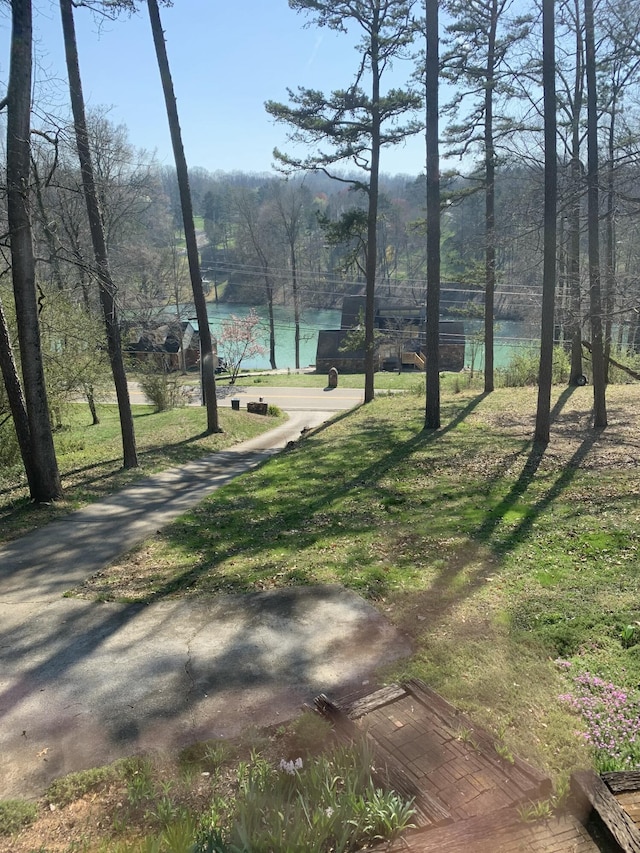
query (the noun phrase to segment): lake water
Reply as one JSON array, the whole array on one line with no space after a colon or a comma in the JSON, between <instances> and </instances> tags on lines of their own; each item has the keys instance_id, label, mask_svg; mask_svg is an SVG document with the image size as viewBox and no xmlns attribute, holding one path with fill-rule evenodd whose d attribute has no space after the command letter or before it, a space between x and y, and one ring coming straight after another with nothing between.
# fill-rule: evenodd
<instances>
[{"instance_id":1,"label":"lake water","mask_svg":"<svg viewBox=\"0 0 640 853\"><path fill-rule=\"evenodd\" d=\"M318 331L322 329L333 329L340 328L341 310L326 310L310 309L302 313L300 324L300 367L304 368L315 365ZM276 364L279 369L295 368L295 323L292 309L276 306L274 312ZM208 313L212 335L218 337L222 330L224 322L233 316L244 317L252 311L251 306L220 304L208 304ZM268 311L266 306L260 306L254 309L256 314L261 318L259 340L265 348L265 355L242 361L242 367L248 369L269 369L269 328Z\"/></svg>"},{"instance_id":2,"label":"lake water","mask_svg":"<svg viewBox=\"0 0 640 853\"><path fill-rule=\"evenodd\" d=\"M318 331L322 329L340 329L341 311L310 309L303 312L300 325L300 367L305 368L315 363ZM495 367L504 367L512 357L515 348L540 346L535 337L535 328L530 324L519 322L500 322L496 324L495 347ZM292 308L274 307L276 349L276 364L279 369L295 368L294 321ZM245 317L252 311L251 306L208 303L208 314L212 335L218 338L225 322L234 316ZM243 361L242 366L247 369L270 369L268 352L269 340L268 312L266 306L260 306L254 309L261 320L259 340L265 347L265 355ZM473 342L472 334L482 328L481 321L472 321L464 325L467 336L464 365L471 366L472 360L475 369L483 369L483 347Z\"/></svg>"}]
</instances>

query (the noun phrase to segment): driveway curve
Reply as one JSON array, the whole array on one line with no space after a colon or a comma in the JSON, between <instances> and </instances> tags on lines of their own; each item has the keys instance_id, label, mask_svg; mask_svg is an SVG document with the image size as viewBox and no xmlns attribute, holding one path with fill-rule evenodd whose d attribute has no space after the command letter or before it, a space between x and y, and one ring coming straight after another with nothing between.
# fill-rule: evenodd
<instances>
[{"instance_id":1,"label":"driveway curve","mask_svg":"<svg viewBox=\"0 0 640 853\"><path fill-rule=\"evenodd\" d=\"M249 724L270 725L295 716L301 704L321 690L342 691L370 681L379 665L410 653L410 645L366 601L341 587L302 587L248 594L131 605L89 602L63 597L65 591L100 569L233 478L262 463L308 429L313 429L331 418L331 410L292 410L287 423L261 436L179 468L150 477L97 504L93 504L0 548L0 798L37 796L51 780L70 771L95 766L135 752L179 747L195 740L236 735Z\"/></svg>"}]
</instances>

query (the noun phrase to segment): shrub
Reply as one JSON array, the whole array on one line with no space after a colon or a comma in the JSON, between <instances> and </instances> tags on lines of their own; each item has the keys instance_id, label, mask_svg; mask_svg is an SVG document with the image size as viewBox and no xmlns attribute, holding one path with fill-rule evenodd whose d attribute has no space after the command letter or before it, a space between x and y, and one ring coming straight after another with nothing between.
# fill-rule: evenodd
<instances>
[{"instance_id":1,"label":"shrub","mask_svg":"<svg viewBox=\"0 0 640 853\"><path fill-rule=\"evenodd\" d=\"M410 383L407 390L409 394L420 397L424 396L426 392L426 376L421 376Z\"/></svg>"},{"instance_id":2,"label":"shrub","mask_svg":"<svg viewBox=\"0 0 640 853\"><path fill-rule=\"evenodd\" d=\"M519 347L515 351L506 368L496 370L496 384L505 387L516 387L537 385L540 354L538 347ZM561 347L554 347L553 353L552 384L561 384L567 382L570 374L570 362L568 353Z\"/></svg>"},{"instance_id":3,"label":"shrub","mask_svg":"<svg viewBox=\"0 0 640 853\"><path fill-rule=\"evenodd\" d=\"M22 800L6 800L0 802L0 836L5 835L10 835L29 825L35 821L38 812L37 806L33 803Z\"/></svg>"},{"instance_id":4,"label":"shrub","mask_svg":"<svg viewBox=\"0 0 640 853\"><path fill-rule=\"evenodd\" d=\"M59 806L64 806L82 797L87 793L112 783L117 780L128 780L137 775L142 771L149 772L148 762L136 756L132 756L115 761L111 764L70 773L53 781L46 790L45 795L48 801Z\"/></svg>"},{"instance_id":5,"label":"shrub","mask_svg":"<svg viewBox=\"0 0 640 853\"><path fill-rule=\"evenodd\" d=\"M21 458L20 451L12 418L8 417L0 426L0 465L10 467L18 464ZM2 420L2 413L0 409L0 420Z\"/></svg>"},{"instance_id":6,"label":"shrub","mask_svg":"<svg viewBox=\"0 0 640 853\"><path fill-rule=\"evenodd\" d=\"M623 365L636 372L640 372L640 353L636 353L625 348L616 347L612 347L611 352L611 358ZM628 384L637 381L624 371L610 364L609 369L609 382L613 384Z\"/></svg>"},{"instance_id":7,"label":"shrub","mask_svg":"<svg viewBox=\"0 0 640 853\"><path fill-rule=\"evenodd\" d=\"M45 795L48 801L59 806L64 806L80 798L90 791L102 787L119 777L119 772L116 766L109 765L71 773L52 782L46 790Z\"/></svg>"},{"instance_id":8,"label":"shrub","mask_svg":"<svg viewBox=\"0 0 640 853\"><path fill-rule=\"evenodd\" d=\"M139 380L140 386L146 397L152 404L156 412L161 412L184 406L188 403L188 390L181 384L178 374L170 374L162 370L142 373Z\"/></svg>"}]
</instances>

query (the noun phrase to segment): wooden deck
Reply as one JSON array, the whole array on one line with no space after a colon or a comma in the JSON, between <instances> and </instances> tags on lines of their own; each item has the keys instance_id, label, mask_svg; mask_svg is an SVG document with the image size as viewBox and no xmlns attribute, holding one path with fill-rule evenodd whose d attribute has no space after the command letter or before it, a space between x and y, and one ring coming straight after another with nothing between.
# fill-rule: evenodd
<instances>
[{"instance_id":1,"label":"wooden deck","mask_svg":"<svg viewBox=\"0 0 640 853\"><path fill-rule=\"evenodd\" d=\"M420 353L410 352L402 352L401 362L403 366L407 365L411 365L415 367L419 370L424 371L426 367L426 360Z\"/></svg>"},{"instance_id":2,"label":"wooden deck","mask_svg":"<svg viewBox=\"0 0 640 853\"><path fill-rule=\"evenodd\" d=\"M570 813L559 815L547 820L527 824L521 820L516 810L511 808L482 818L475 818L430 831L423 830L404 834L402 838L384 848L385 853L454 853L595 853L612 848L597 845L588 831L576 817Z\"/></svg>"},{"instance_id":3,"label":"wooden deck","mask_svg":"<svg viewBox=\"0 0 640 853\"><path fill-rule=\"evenodd\" d=\"M591 853L595 851L619 849L597 843L577 815L569 813L528 824L522 817L525 806L550 795L551 781L538 770L517 757L501 757L491 736L422 682L413 680L401 685L392 685L362 698L335 703L323 695L316 698L316 707L348 737L366 736L374 748L378 777L405 796L414 798L416 828L385 849L391 853L441 851L449 853Z\"/></svg>"}]
</instances>

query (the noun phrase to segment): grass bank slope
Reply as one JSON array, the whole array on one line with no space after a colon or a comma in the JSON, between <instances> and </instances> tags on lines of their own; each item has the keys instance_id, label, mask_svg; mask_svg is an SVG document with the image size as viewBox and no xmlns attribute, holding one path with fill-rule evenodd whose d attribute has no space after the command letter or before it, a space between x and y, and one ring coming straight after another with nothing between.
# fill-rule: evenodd
<instances>
[{"instance_id":1,"label":"grass bank slope","mask_svg":"<svg viewBox=\"0 0 640 853\"><path fill-rule=\"evenodd\" d=\"M219 417L222 433L206 434L206 410L201 407L186 407L158 413L150 406L140 405L132 406L139 461L139 468L126 470L122 469L122 443L117 405L100 405L100 423L93 426L87 405L78 403L65 406L63 425L54 435L55 446L64 492L64 500L46 506L30 504L23 466L16 449L14 463L0 465L0 544L66 514L82 505L98 500L149 474L191 461L255 436L277 425L282 419L220 409Z\"/></svg>"},{"instance_id":2,"label":"grass bank slope","mask_svg":"<svg viewBox=\"0 0 640 853\"><path fill-rule=\"evenodd\" d=\"M571 689L574 671L584 671L628 688L640 683L640 646L633 626L640 620L638 546L640 539L639 477L640 389L636 385L609 388L609 428L595 432L591 426L592 389L555 390L551 441L547 447L532 444L536 389L504 389L487 396L470 391L444 397L442 428L433 434L422 430L424 400L418 395L383 397L308 436L296 447L227 486L117 564L75 591L81 596L130 601L248 591L300 584L341 583L367 597L416 641L416 656L388 678L417 674L499 735L506 755L515 750L562 779L575 766L592 761L594 752L575 733L582 721L559 696Z\"/></svg>"}]
</instances>

